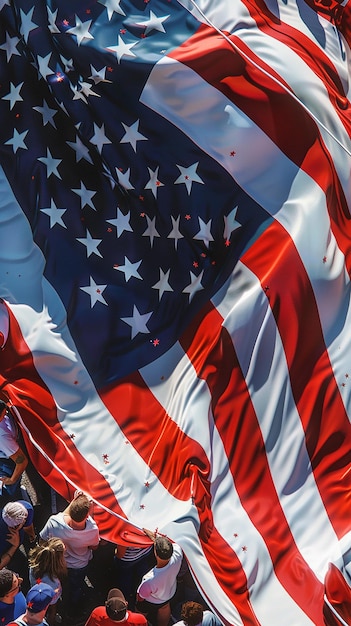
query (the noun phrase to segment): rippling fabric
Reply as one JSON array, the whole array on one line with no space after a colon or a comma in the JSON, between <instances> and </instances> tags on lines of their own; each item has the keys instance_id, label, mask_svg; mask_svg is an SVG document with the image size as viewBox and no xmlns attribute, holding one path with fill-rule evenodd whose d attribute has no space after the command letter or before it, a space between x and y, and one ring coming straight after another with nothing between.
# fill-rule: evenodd
<instances>
[{"instance_id":1,"label":"rippling fabric","mask_svg":"<svg viewBox=\"0 0 351 626\"><path fill-rule=\"evenodd\" d=\"M77 487L94 498L96 519L103 537L120 544L149 545L142 528L159 529L181 545L202 596L226 626L324 626L326 613L326 575L332 563L348 589L351 579L350 453L351 343L350 276L351 132L350 99L350 2L304 0L59 0L0 0L0 388L11 400L31 458L45 480L68 499Z\"/></svg>"}]
</instances>

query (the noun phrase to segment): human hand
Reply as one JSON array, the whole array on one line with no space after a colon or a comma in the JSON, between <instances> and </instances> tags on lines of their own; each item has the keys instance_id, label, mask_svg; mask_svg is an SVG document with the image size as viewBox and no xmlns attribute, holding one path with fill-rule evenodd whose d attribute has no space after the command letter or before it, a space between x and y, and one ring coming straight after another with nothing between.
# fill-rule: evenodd
<instances>
[{"instance_id":1,"label":"human hand","mask_svg":"<svg viewBox=\"0 0 351 626\"><path fill-rule=\"evenodd\" d=\"M11 477L3 476L5 477L0 477L0 481L1 481L3 485L13 485L14 483L14 482Z\"/></svg>"},{"instance_id":2,"label":"human hand","mask_svg":"<svg viewBox=\"0 0 351 626\"><path fill-rule=\"evenodd\" d=\"M18 548L20 544L20 540L19 529L15 528L8 528L7 541L8 543L17 549Z\"/></svg>"}]
</instances>

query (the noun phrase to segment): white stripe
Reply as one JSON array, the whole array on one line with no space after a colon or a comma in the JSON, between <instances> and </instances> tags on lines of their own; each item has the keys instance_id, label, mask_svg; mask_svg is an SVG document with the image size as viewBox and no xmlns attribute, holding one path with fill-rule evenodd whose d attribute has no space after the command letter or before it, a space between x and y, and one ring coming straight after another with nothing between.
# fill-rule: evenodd
<instances>
[{"instance_id":1,"label":"white stripe","mask_svg":"<svg viewBox=\"0 0 351 626\"><path fill-rule=\"evenodd\" d=\"M294 402L285 355L272 313L257 278L246 267L239 263L230 280L216 296L213 302L224 319L223 325L231 336L259 423L266 448L266 453L274 484L286 518L299 550L313 571L323 580L329 563L340 555L340 547L314 479L305 445L304 432ZM304 519L313 519L313 524L300 522Z\"/></svg>"}]
</instances>

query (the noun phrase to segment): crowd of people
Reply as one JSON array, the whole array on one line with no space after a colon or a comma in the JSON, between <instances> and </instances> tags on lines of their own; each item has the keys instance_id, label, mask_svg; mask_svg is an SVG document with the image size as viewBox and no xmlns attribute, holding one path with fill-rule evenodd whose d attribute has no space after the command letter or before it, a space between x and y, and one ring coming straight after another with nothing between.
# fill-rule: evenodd
<instances>
[{"instance_id":1,"label":"crowd of people","mask_svg":"<svg viewBox=\"0 0 351 626\"><path fill-rule=\"evenodd\" d=\"M143 529L150 540L150 546L137 547L114 544L101 538L94 518L93 503L85 493L77 491L71 501L67 502L52 490L35 472L20 441L6 404L0 401L0 626L13 625L111 626L119 622L125 626L199 626L221 626L221 622L206 606L193 581L180 546L164 535ZM26 481L35 486L35 502L26 488Z\"/></svg>"}]
</instances>

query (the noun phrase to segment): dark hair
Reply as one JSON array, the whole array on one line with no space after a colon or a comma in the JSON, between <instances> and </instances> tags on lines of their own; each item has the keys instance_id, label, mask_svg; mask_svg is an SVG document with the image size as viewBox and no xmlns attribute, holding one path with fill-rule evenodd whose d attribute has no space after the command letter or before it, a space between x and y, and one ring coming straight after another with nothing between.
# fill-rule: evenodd
<instances>
[{"instance_id":1,"label":"dark hair","mask_svg":"<svg viewBox=\"0 0 351 626\"><path fill-rule=\"evenodd\" d=\"M203 618L203 606L197 602L191 601L187 601L182 606L181 613L181 617L184 622L186 626L195 626L201 623Z\"/></svg>"},{"instance_id":2,"label":"dark hair","mask_svg":"<svg viewBox=\"0 0 351 626\"><path fill-rule=\"evenodd\" d=\"M158 557L163 560L167 560L170 559L173 553L173 546L171 541L167 537L161 536L157 536L155 540L155 552Z\"/></svg>"},{"instance_id":3,"label":"dark hair","mask_svg":"<svg viewBox=\"0 0 351 626\"><path fill-rule=\"evenodd\" d=\"M4 597L11 589L13 585L13 580L14 572L6 568L2 568L0 571L0 598Z\"/></svg>"},{"instance_id":4,"label":"dark hair","mask_svg":"<svg viewBox=\"0 0 351 626\"><path fill-rule=\"evenodd\" d=\"M8 406L7 403L0 399L0 415L3 411L7 410Z\"/></svg>"},{"instance_id":5,"label":"dark hair","mask_svg":"<svg viewBox=\"0 0 351 626\"><path fill-rule=\"evenodd\" d=\"M80 494L70 502L68 510L69 514L72 520L76 522L81 522L86 519L89 514L91 503L87 496L84 494Z\"/></svg>"}]
</instances>

